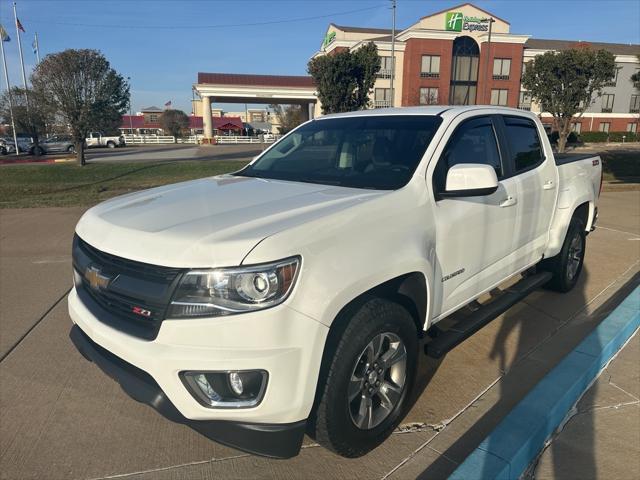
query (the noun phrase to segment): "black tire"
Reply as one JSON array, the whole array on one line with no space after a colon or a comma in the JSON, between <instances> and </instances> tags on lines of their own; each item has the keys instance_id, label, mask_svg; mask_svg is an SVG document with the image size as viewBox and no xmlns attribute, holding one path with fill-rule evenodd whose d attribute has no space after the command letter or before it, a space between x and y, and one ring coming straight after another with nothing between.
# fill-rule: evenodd
<instances>
[{"instance_id":1,"label":"black tire","mask_svg":"<svg viewBox=\"0 0 640 480\"><path fill-rule=\"evenodd\" d=\"M68 153L75 153L75 146L72 145L68 147L67 150Z\"/></svg>"},{"instance_id":2,"label":"black tire","mask_svg":"<svg viewBox=\"0 0 640 480\"><path fill-rule=\"evenodd\" d=\"M576 285L583 267L586 244L586 238L585 225L581 219L574 217L571 221L561 250L558 255L544 260L540 264L541 270L552 272L553 278L544 286L548 289L564 293L570 291ZM579 246L579 253L575 248Z\"/></svg>"},{"instance_id":3,"label":"black tire","mask_svg":"<svg viewBox=\"0 0 640 480\"><path fill-rule=\"evenodd\" d=\"M318 384L316 406L310 416L309 433L315 440L326 448L342 456L352 458L362 456L380 445L393 431L404 416L407 400L413 386L416 370L418 347L418 338L416 326L410 313L399 304L379 298L371 298L348 314L345 331L334 340L329 339L323 363L325 367ZM354 402L363 401L365 395L359 393L349 402L348 393L350 381L360 363L368 345L382 334L394 336L400 339L406 350L406 358L404 363L405 379L394 406L388 409L383 409L386 416L379 424L368 429L363 429L356 426L353 410ZM388 393L384 386L389 384L390 370L385 370L380 377L382 384L378 389ZM362 378L372 378L365 373L361 372ZM391 351L391 344L387 343L387 353ZM384 351L384 343L380 346L380 351Z\"/></svg>"},{"instance_id":4,"label":"black tire","mask_svg":"<svg viewBox=\"0 0 640 480\"><path fill-rule=\"evenodd\" d=\"M29 153L33 155L37 155L39 156L44 155L45 151L41 148L43 147L34 147L32 148L31 148Z\"/></svg>"},{"instance_id":5,"label":"black tire","mask_svg":"<svg viewBox=\"0 0 640 480\"><path fill-rule=\"evenodd\" d=\"M112 141L108 141L106 145L108 148L112 149L116 148L116 144Z\"/></svg>"}]
</instances>

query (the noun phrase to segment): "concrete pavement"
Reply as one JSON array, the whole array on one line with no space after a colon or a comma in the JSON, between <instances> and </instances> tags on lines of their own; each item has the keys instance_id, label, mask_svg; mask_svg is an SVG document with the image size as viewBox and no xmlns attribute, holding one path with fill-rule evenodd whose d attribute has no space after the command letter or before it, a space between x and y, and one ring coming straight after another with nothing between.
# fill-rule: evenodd
<instances>
[{"instance_id":1,"label":"concrete pavement","mask_svg":"<svg viewBox=\"0 0 640 480\"><path fill-rule=\"evenodd\" d=\"M211 442L186 427L170 423L148 407L132 401L113 382L76 352L67 337L70 326L65 300L57 301L71 284L68 257L73 225L82 211L75 209L0 210L2 284L0 290L2 301L0 333L4 350L17 345L0 363L0 478L100 478L117 475L127 478L416 478L445 478L523 396L615 306L618 297L638 283L640 248L640 192L602 193L600 227L588 239L585 272L575 290L565 296L544 291L536 292L438 362L422 360L419 393L402 426L385 444L361 459L348 460L337 457L307 439L300 455L292 460L280 461L254 457ZM42 282L55 279L56 289L45 289ZM13 280L12 271L21 272L20 283ZM50 271L41 270L33 265L49 265ZM59 263L33 263L59 259Z\"/></svg>"},{"instance_id":2,"label":"concrete pavement","mask_svg":"<svg viewBox=\"0 0 640 480\"><path fill-rule=\"evenodd\" d=\"M578 478L585 480L595 478L635 479L640 478L640 335L636 334L603 371L599 377L578 403L573 415L543 452L527 478L556 479Z\"/></svg>"}]
</instances>

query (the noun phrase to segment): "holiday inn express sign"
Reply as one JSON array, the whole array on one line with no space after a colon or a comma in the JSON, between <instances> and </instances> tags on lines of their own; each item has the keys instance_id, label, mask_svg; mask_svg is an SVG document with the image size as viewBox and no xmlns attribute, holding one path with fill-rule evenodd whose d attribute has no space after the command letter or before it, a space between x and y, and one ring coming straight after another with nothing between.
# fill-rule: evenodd
<instances>
[{"instance_id":1,"label":"holiday inn express sign","mask_svg":"<svg viewBox=\"0 0 640 480\"><path fill-rule=\"evenodd\" d=\"M445 30L457 32L462 32L463 30L472 32L475 31L488 31L488 19L477 17L464 15L460 12L447 12L445 18Z\"/></svg>"}]
</instances>

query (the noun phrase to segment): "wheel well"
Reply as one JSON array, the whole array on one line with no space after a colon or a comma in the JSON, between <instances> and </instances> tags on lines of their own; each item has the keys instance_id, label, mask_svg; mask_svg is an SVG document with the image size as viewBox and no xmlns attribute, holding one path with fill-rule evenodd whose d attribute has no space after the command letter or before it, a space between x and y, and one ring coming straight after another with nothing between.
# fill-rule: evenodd
<instances>
[{"instance_id":1,"label":"wheel well","mask_svg":"<svg viewBox=\"0 0 640 480\"><path fill-rule=\"evenodd\" d=\"M589 211L590 207L588 202L585 202L577 207L573 214L573 218L576 218L581 220L583 224L584 228L586 228L588 224L589 216Z\"/></svg>"},{"instance_id":2,"label":"wheel well","mask_svg":"<svg viewBox=\"0 0 640 480\"><path fill-rule=\"evenodd\" d=\"M428 294L426 279L421 272L412 272L394 278L376 286L360 294L341 309L332 323L325 344L318 379L314 401L308 420L307 433L313 437L315 425L315 412L320 399L324 382L328 373L331 357L353 314L366 302L372 298L383 298L398 303L406 308L413 318L416 328L416 335L421 338L423 334L423 324L426 318Z\"/></svg>"},{"instance_id":3,"label":"wheel well","mask_svg":"<svg viewBox=\"0 0 640 480\"><path fill-rule=\"evenodd\" d=\"M331 330L342 331L347 323L351 313L358 308L369 299L373 297L386 299L397 303L403 306L411 315L414 321L418 335L422 334L427 311L428 290L425 278L423 274L419 272L412 272L394 278L376 286L360 294L341 309L331 326Z\"/></svg>"}]
</instances>

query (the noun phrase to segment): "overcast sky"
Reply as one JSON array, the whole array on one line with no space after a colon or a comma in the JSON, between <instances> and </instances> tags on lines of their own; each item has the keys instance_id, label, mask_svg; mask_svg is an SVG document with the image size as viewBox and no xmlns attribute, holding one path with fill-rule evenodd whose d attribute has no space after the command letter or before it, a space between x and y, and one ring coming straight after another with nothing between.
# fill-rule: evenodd
<instances>
[{"instance_id":1,"label":"overcast sky","mask_svg":"<svg viewBox=\"0 0 640 480\"><path fill-rule=\"evenodd\" d=\"M26 68L30 70L36 61L31 46L34 32L39 32L41 56L68 48L93 48L101 50L122 75L131 77L133 110L152 105L161 107L170 99L175 107L190 112L191 86L196 80L197 71L274 74L306 74L306 62L319 47L329 23L356 26L391 27L390 1L381 0L170 0L18 0L18 17L27 32L22 37ZM640 44L640 0L500 0L472 2L509 22L512 33L527 34L540 38ZM399 28L408 26L420 17L463 3L454 1L398 0L397 23ZM15 28L11 1L0 0L0 21L12 38L5 46L12 85L21 83ZM228 111L237 106L226 105Z\"/></svg>"}]
</instances>

